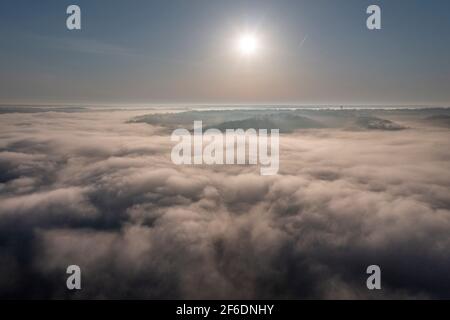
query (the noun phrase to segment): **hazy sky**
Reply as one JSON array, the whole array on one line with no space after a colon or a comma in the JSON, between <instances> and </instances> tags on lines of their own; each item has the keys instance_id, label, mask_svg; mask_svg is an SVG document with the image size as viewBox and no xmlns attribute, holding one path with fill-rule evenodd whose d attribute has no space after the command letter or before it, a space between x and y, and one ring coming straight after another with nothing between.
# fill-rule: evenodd
<instances>
[{"instance_id":1,"label":"hazy sky","mask_svg":"<svg viewBox=\"0 0 450 320\"><path fill-rule=\"evenodd\" d=\"M387 1L345 0L291 0L246 0L166 0L162 1L134 0L76 0L68 1L2 0L0 4L0 103L244 103L399 104L427 104L450 105L450 0L395 0ZM236 51L236 41L245 31L259 35L260 47L251 57L243 57ZM382 31L369 31L366 27L366 7L376 3L382 7ZM77 3L82 9L82 31L66 30L66 7Z\"/></svg>"}]
</instances>

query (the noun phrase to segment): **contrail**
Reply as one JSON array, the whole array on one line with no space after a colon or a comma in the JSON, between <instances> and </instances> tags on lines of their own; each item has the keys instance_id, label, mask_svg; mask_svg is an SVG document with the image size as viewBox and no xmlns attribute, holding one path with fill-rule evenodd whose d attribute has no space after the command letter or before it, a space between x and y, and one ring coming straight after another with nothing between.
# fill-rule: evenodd
<instances>
[{"instance_id":1,"label":"contrail","mask_svg":"<svg viewBox=\"0 0 450 320\"><path fill-rule=\"evenodd\" d=\"M299 50L301 47L302 47L308 36L307 34L306 34L302 41L300 43L298 47Z\"/></svg>"}]
</instances>

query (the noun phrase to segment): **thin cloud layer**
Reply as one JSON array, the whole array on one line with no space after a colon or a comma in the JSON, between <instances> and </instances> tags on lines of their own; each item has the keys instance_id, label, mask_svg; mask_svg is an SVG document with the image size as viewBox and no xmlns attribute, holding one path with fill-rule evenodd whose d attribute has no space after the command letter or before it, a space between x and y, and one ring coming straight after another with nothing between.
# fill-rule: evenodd
<instances>
[{"instance_id":1,"label":"thin cloud layer","mask_svg":"<svg viewBox=\"0 0 450 320\"><path fill-rule=\"evenodd\" d=\"M6 114L1 116L0 154L0 296L32 298L266 298L338 298L449 298L450 240L450 154L448 129L423 126L400 131L351 131L315 128L281 136L279 176L260 177L258 166L174 166L170 160L171 143L169 135L148 124L126 122L140 112L109 112ZM82 290L76 293L68 292L65 286L66 266L78 264L82 270ZM383 291L371 292L366 289L366 267L372 264L381 266Z\"/></svg>"}]
</instances>

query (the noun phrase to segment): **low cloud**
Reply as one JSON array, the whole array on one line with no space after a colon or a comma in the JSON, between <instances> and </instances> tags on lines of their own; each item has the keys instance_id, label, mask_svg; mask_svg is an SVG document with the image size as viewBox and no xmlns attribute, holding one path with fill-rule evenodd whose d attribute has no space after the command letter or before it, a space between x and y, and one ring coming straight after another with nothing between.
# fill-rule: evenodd
<instances>
[{"instance_id":1,"label":"low cloud","mask_svg":"<svg viewBox=\"0 0 450 320\"><path fill-rule=\"evenodd\" d=\"M450 286L448 253L450 249L450 164L449 132L447 128L425 127L396 131L350 131L330 129L309 129L283 135L280 140L280 170L277 176L261 177L256 166L174 166L170 160L170 136L147 124L125 122L136 114L117 110L111 113L100 112L28 114L4 114L0 120L0 297L47 298L262 298L266 299L281 298L449 298ZM65 288L65 268L72 263L82 267L82 290L73 294ZM371 292L366 289L366 267L372 264L381 265L383 291Z\"/></svg>"}]
</instances>

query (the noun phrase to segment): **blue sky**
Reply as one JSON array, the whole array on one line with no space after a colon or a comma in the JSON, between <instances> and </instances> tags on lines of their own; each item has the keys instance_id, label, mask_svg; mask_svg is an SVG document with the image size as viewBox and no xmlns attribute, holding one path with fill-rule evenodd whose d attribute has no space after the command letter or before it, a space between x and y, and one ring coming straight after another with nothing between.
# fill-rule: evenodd
<instances>
[{"instance_id":1,"label":"blue sky","mask_svg":"<svg viewBox=\"0 0 450 320\"><path fill-rule=\"evenodd\" d=\"M176 0L154 1L135 0L123 1L116 0L62 1L3 0L0 5L0 104L86 103L113 104L154 103L288 103L311 104L416 104L450 105L450 2L446 0L402 0L380 1L350 0L345 1L327 0L246 0ZM245 31L257 32L261 39L261 51L251 58L243 59L233 51L234 40ZM366 7L377 3L382 9L382 31L369 31L366 27ZM66 7L71 4L80 5L82 12L82 31L66 30Z\"/></svg>"}]
</instances>

